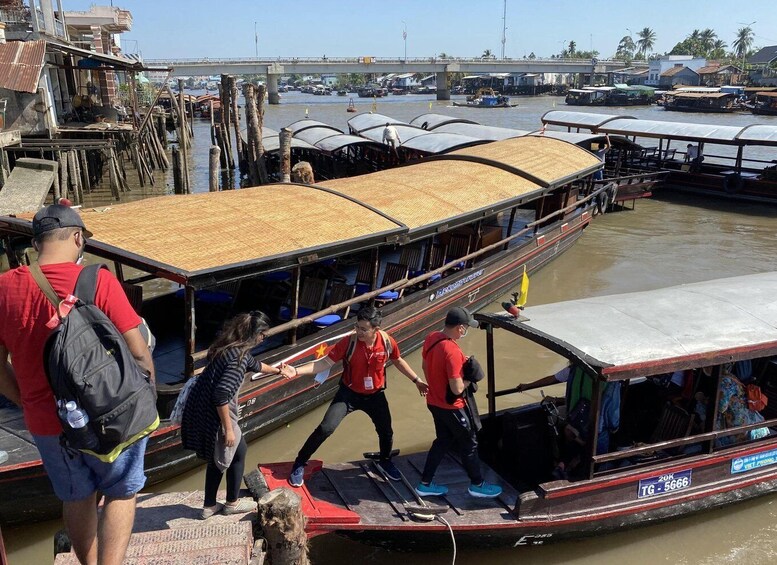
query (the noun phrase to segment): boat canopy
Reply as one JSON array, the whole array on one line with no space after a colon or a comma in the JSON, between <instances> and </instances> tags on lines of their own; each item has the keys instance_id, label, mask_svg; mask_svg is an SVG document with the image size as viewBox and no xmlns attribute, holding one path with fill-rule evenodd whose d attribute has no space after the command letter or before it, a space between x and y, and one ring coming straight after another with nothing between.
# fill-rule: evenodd
<instances>
[{"instance_id":1,"label":"boat canopy","mask_svg":"<svg viewBox=\"0 0 777 565\"><path fill-rule=\"evenodd\" d=\"M339 135L330 136L320 140L315 145L315 147L325 152L331 153L353 145L369 145L378 146L382 149L386 147L382 144L378 144L371 140L364 138L347 134L341 134Z\"/></svg>"},{"instance_id":2,"label":"boat canopy","mask_svg":"<svg viewBox=\"0 0 777 565\"><path fill-rule=\"evenodd\" d=\"M481 140L492 141L497 141L527 135L530 131L483 125L469 122L467 123L455 122L438 126L433 130L435 133L442 132L470 136Z\"/></svg>"},{"instance_id":3,"label":"boat canopy","mask_svg":"<svg viewBox=\"0 0 777 565\"><path fill-rule=\"evenodd\" d=\"M542 136L562 140L588 149L594 143L607 143L607 137L602 133L585 133L546 130L543 132L533 132L528 135L537 136ZM624 136L613 136L609 138L612 145L621 146L638 147L640 146Z\"/></svg>"},{"instance_id":4,"label":"boat canopy","mask_svg":"<svg viewBox=\"0 0 777 565\"><path fill-rule=\"evenodd\" d=\"M398 134L401 144L402 144L415 137L429 134L430 132L417 127L404 124L397 122L393 124ZM385 126L385 121L381 126L359 131L358 135L376 142L381 143L383 142L383 130Z\"/></svg>"},{"instance_id":5,"label":"boat canopy","mask_svg":"<svg viewBox=\"0 0 777 565\"><path fill-rule=\"evenodd\" d=\"M744 128L737 137L738 141L746 142L753 145L761 144L768 145L777 145L777 126L773 125L764 125L754 124Z\"/></svg>"},{"instance_id":6,"label":"boat canopy","mask_svg":"<svg viewBox=\"0 0 777 565\"><path fill-rule=\"evenodd\" d=\"M331 129L336 133L344 133L343 131L328 124L308 118L303 118L285 127L291 130L295 134L306 129L318 127Z\"/></svg>"},{"instance_id":7,"label":"boat canopy","mask_svg":"<svg viewBox=\"0 0 777 565\"><path fill-rule=\"evenodd\" d=\"M432 131L441 126L453 123L458 123L477 124L474 121L467 119L435 113L425 113L413 118L410 122L410 124L427 130ZM426 123L426 127L422 126Z\"/></svg>"},{"instance_id":8,"label":"boat canopy","mask_svg":"<svg viewBox=\"0 0 777 565\"><path fill-rule=\"evenodd\" d=\"M402 121L381 114L369 113L360 113L348 120L348 125L351 130L359 134L367 130L380 127L385 127L386 123L397 125L404 124Z\"/></svg>"},{"instance_id":9,"label":"boat canopy","mask_svg":"<svg viewBox=\"0 0 777 565\"><path fill-rule=\"evenodd\" d=\"M683 285L655 290L574 300L525 308L522 322L504 313L474 315L479 320L523 336L591 369L605 379L612 380L663 374L678 370L777 354L777 272L771 272Z\"/></svg>"},{"instance_id":10,"label":"boat canopy","mask_svg":"<svg viewBox=\"0 0 777 565\"><path fill-rule=\"evenodd\" d=\"M550 110L543 115L541 119L544 124L548 124L580 128L593 129L599 127L608 122L615 119L635 119L631 116L616 116L597 113L581 112L577 112L565 110Z\"/></svg>"},{"instance_id":11,"label":"boat canopy","mask_svg":"<svg viewBox=\"0 0 777 565\"><path fill-rule=\"evenodd\" d=\"M676 92L667 93L666 96L683 99L717 99L729 97L735 97L736 93L726 92L687 92L680 91Z\"/></svg>"},{"instance_id":12,"label":"boat canopy","mask_svg":"<svg viewBox=\"0 0 777 565\"><path fill-rule=\"evenodd\" d=\"M280 150L280 140L278 134L265 137L262 138L262 142L263 150L267 153L273 153ZM291 147L292 149L296 148L301 149L316 150L316 146L312 145L306 141L292 137L291 142Z\"/></svg>"},{"instance_id":13,"label":"boat canopy","mask_svg":"<svg viewBox=\"0 0 777 565\"><path fill-rule=\"evenodd\" d=\"M341 131L326 127L316 126L315 127L307 128L294 133L293 136L296 139L300 139L312 145L316 145L323 140L330 137L344 135Z\"/></svg>"},{"instance_id":14,"label":"boat canopy","mask_svg":"<svg viewBox=\"0 0 777 565\"><path fill-rule=\"evenodd\" d=\"M441 132L439 130L414 137L402 143L401 146L407 149L433 154L437 154L469 146L489 142L490 140L454 133Z\"/></svg>"},{"instance_id":15,"label":"boat canopy","mask_svg":"<svg viewBox=\"0 0 777 565\"><path fill-rule=\"evenodd\" d=\"M700 124L651 120L623 119L613 119L596 128L599 132L604 133L659 138L668 138L681 140L700 141L715 143L735 143L738 135L742 130L742 126L731 126L707 124Z\"/></svg>"},{"instance_id":16,"label":"boat canopy","mask_svg":"<svg viewBox=\"0 0 777 565\"><path fill-rule=\"evenodd\" d=\"M274 184L248 189L166 196L80 211L93 236L87 245L101 256L198 289L245 276L284 269L403 240L409 241L458 227L537 198L561 185L594 172L601 164L594 155L560 140L525 137L472 147L446 155L427 158L420 163L356 177L331 180L316 185ZM31 214L23 218L0 217L0 225L28 238L32 235Z\"/></svg>"}]
</instances>

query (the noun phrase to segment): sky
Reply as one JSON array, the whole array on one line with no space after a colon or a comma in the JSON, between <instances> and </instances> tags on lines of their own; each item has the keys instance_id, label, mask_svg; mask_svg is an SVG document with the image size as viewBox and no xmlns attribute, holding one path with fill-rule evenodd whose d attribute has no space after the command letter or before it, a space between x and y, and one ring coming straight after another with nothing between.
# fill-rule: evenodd
<instances>
[{"instance_id":1,"label":"sky","mask_svg":"<svg viewBox=\"0 0 777 565\"><path fill-rule=\"evenodd\" d=\"M64 10L88 10L91 4L114 5L132 12L133 29L121 36L125 52L141 54L145 59L254 57L258 49L259 57L404 57L406 48L408 58L426 58L444 53L456 57L480 57L486 49L501 57L504 0L273 0L101 0L62 0ZM755 35L754 46L777 45L777 11L774 0L750 0L739 2L728 0L507 0L505 57L520 58L534 52L538 58L557 54L573 40L579 50L598 50L601 57L613 56L620 38L631 34L636 42L638 31L647 26L656 33L655 52L665 53L695 29L712 28L730 47L738 29L750 23Z\"/></svg>"}]
</instances>

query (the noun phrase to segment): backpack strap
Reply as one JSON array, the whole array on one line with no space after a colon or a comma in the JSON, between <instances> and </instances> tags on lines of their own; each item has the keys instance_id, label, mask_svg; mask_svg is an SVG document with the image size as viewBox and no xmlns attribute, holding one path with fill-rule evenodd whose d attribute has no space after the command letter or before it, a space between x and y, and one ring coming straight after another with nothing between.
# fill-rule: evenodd
<instances>
[{"instance_id":1,"label":"backpack strap","mask_svg":"<svg viewBox=\"0 0 777 565\"><path fill-rule=\"evenodd\" d=\"M61 300L44 274L38 262L36 261L29 266L29 270L32 277L40 289L57 311L57 309Z\"/></svg>"},{"instance_id":2,"label":"backpack strap","mask_svg":"<svg viewBox=\"0 0 777 565\"><path fill-rule=\"evenodd\" d=\"M107 268L104 264L86 265L82 270L77 280L75 287L74 294L79 300L85 304L94 304L98 275L99 271L103 268Z\"/></svg>"},{"instance_id":3,"label":"backpack strap","mask_svg":"<svg viewBox=\"0 0 777 565\"><path fill-rule=\"evenodd\" d=\"M348 385L352 382L351 378L350 369L350 361L354 353L357 339L354 331L350 336L348 346L345 355L343 359L343 368L342 379L345 384Z\"/></svg>"}]
</instances>

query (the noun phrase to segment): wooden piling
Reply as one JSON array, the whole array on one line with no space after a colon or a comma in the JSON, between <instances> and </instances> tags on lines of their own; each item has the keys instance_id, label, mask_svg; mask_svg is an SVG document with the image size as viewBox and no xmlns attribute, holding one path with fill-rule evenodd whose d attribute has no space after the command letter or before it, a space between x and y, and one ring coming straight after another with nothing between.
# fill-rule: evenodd
<instances>
[{"instance_id":1,"label":"wooden piling","mask_svg":"<svg viewBox=\"0 0 777 565\"><path fill-rule=\"evenodd\" d=\"M107 158L109 170L110 187L112 195L116 200L120 200L120 193L119 176L116 169L117 165L114 158L113 148L110 148L107 152Z\"/></svg>"},{"instance_id":2,"label":"wooden piling","mask_svg":"<svg viewBox=\"0 0 777 565\"><path fill-rule=\"evenodd\" d=\"M219 180L218 180L220 165L220 158L221 150L216 144L210 147L209 156L209 192L215 192L219 190Z\"/></svg>"},{"instance_id":3,"label":"wooden piling","mask_svg":"<svg viewBox=\"0 0 777 565\"><path fill-rule=\"evenodd\" d=\"M182 183L183 184L181 176L181 163L180 152L178 147L174 146L171 152L173 168L174 188L174 194L184 194Z\"/></svg>"},{"instance_id":4,"label":"wooden piling","mask_svg":"<svg viewBox=\"0 0 777 565\"><path fill-rule=\"evenodd\" d=\"M292 132L289 128L282 128L279 135L280 167L281 182L287 183L291 181L290 175L291 171L290 159Z\"/></svg>"},{"instance_id":5,"label":"wooden piling","mask_svg":"<svg viewBox=\"0 0 777 565\"><path fill-rule=\"evenodd\" d=\"M68 173L72 190L73 200L74 204L78 205L82 204L82 198L83 196L80 185L80 176L78 170L75 152L71 150L67 152Z\"/></svg>"},{"instance_id":6,"label":"wooden piling","mask_svg":"<svg viewBox=\"0 0 777 565\"><path fill-rule=\"evenodd\" d=\"M63 155L62 151L56 151L55 154L59 169L58 171L59 175L59 181L61 193L61 197L68 198L68 185L67 162L65 157L63 160Z\"/></svg>"},{"instance_id":7,"label":"wooden piling","mask_svg":"<svg viewBox=\"0 0 777 565\"><path fill-rule=\"evenodd\" d=\"M297 494L289 489L281 488L270 491L258 500L258 511L264 535L268 543L268 547L272 563L306 565L310 563L307 552L307 538L304 528L305 521L301 508L301 499Z\"/></svg>"},{"instance_id":8,"label":"wooden piling","mask_svg":"<svg viewBox=\"0 0 777 565\"><path fill-rule=\"evenodd\" d=\"M261 135L259 131L256 103L256 90L254 84L246 83L243 88L244 92L247 127L248 131L247 140L247 156L249 168L249 181L251 185L257 185L260 183L257 160L258 147L261 145Z\"/></svg>"},{"instance_id":9,"label":"wooden piling","mask_svg":"<svg viewBox=\"0 0 777 565\"><path fill-rule=\"evenodd\" d=\"M228 86L230 94L231 109L230 114L233 129L234 129L235 139L235 143L238 165L243 172L244 164L240 163L243 153L242 140L240 134L240 119L237 99L238 93L235 76L229 76L228 81ZM227 133L226 138L229 139L229 130L227 126Z\"/></svg>"},{"instance_id":10,"label":"wooden piling","mask_svg":"<svg viewBox=\"0 0 777 565\"><path fill-rule=\"evenodd\" d=\"M179 93L179 122L181 126L179 135L183 138L179 140L182 188L185 194L190 193L190 182L188 168L188 151L189 145L187 127L186 113L184 95L184 83L183 79L178 79Z\"/></svg>"},{"instance_id":11,"label":"wooden piling","mask_svg":"<svg viewBox=\"0 0 777 565\"><path fill-rule=\"evenodd\" d=\"M264 159L264 151L262 141L262 136L264 112L264 102L266 91L265 85L258 85L256 90L257 94L257 110L258 132L257 159L257 165L260 181L263 185L269 182Z\"/></svg>"},{"instance_id":12,"label":"wooden piling","mask_svg":"<svg viewBox=\"0 0 777 565\"><path fill-rule=\"evenodd\" d=\"M232 150L229 133L229 128L231 121L231 110L232 106L231 95L231 90L229 86L229 75L222 73L220 86L221 98L221 130L223 139L222 142L222 152L226 152L226 158L230 169L235 169L235 162Z\"/></svg>"}]
</instances>

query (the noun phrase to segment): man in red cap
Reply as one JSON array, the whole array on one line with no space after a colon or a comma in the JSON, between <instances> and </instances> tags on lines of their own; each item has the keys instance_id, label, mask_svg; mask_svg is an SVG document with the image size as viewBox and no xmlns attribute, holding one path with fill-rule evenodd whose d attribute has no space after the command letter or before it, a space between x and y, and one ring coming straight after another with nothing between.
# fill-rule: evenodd
<instances>
[{"instance_id":1,"label":"man in red cap","mask_svg":"<svg viewBox=\"0 0 777 565\"><path fill-rule=\"evenodd\" d=\"M444 496L448 491L447 487L433 482L433 478L439 464L450 449L456 448L471 482L468 491L471 496L483 498L494 498L502 492L501 487L487 483L483 479L476 435L477 431L470 412L465 409L466 400L460 396L471 383L464 379L464 366L467 359L456 341L467 335L469 327L477 327L478 323L464 308L456 307L447 312L444 330L430 333L426 338L422 348L423 368L429 387L426 399L428 408L432 415L435 427L436 437L427 456L420 483L415 490L419 496ZM455 395L452 399L448 391Z\"/></svg>"},{"instance_id":2,"label":"man in red cap","mask_svg":"<svg viewBox=\"0 0 777 565\"><path fill-rule=\"evenodd\" d=\"M60 445L62 431L54 396L47 379L43 363L44 345L51 331L46 325L55 315L54 308L35 282L28 266L21 266L0 275L0 377L0 392L23 409L26 426L32 435L56 494L63 502L63 516L73 548L80 562L86 564L120 564L123 560L133 527L136 494L145 484L143 461L147 437L130 446L110 465L82 452ZM37 263L56 293L63 298L74 292L87 239L91 236L79 214L68 206L57 204L42 208L33 218L33 246L38 253ZM153 378L154 370L149 348L139 329L141 319L130 305L118 280L107 269L99 269L95 304L104 312L122 334L139 366ZM105 496L105 502L98 518L96 494L98 490Z\"/></svg>"}]
</instances>

